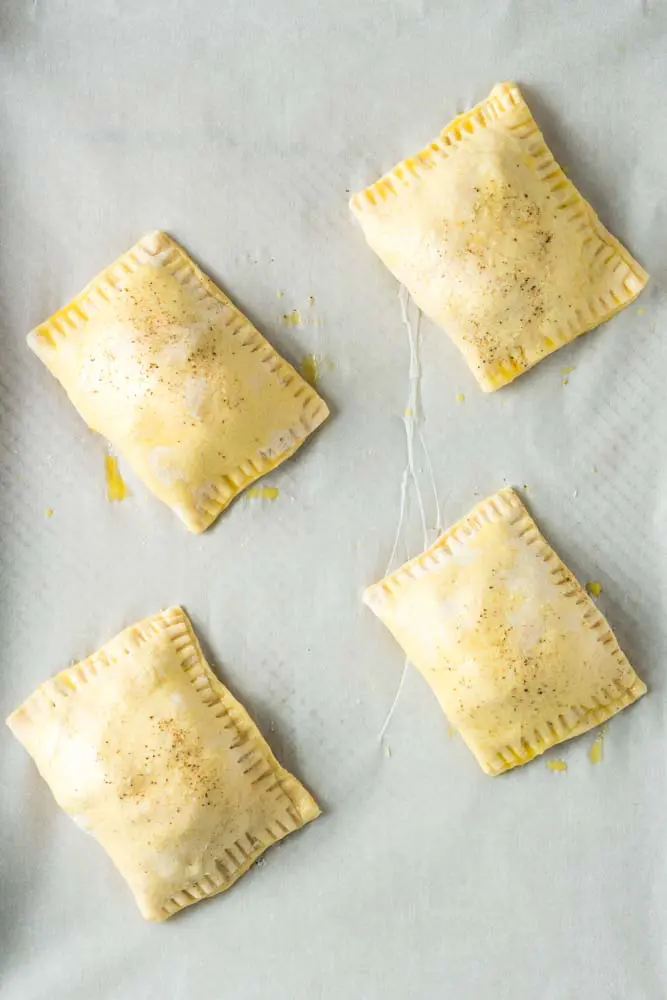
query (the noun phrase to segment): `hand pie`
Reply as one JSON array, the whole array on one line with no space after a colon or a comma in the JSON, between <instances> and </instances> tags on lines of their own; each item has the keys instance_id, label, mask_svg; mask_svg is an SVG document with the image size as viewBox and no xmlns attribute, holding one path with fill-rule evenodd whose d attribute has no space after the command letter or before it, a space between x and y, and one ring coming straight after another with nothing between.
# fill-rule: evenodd
<instances>
[{"instance_id":1,"label":"hand pie","mask_svg":"<svg viewBox=\"0 0 667 1000\"><path fill-rule=\"evenodd\" d=\"M127 628L96 653L43 684L8 720L8 725L30 753L61 807L82 827L98 839L128 883L145 918L160 922L188 905L229 888L269 846L319 815L317 804L297 780L279 765L246 710L211 672L185 613L177 607Z\"/></svg>"},{"instance_id":2,"label":"hand pie","mask_svg":"<svg viewBox=\"0 0 667 1000\"><path fill-rule=\"evenodd\" d=\"M450 722L460 733L486 773L495 775L527 762L548 748L599 725L647 691L621 651L605 618L538 531L536 525L513 490L505 489L484 501L440 537L431 548L365 592L364 600L395 636L408 657L429 682Z\"/></svg>"},{"instance_id":3,"label":"hand pie","mask_svg":"<svg viewBox=\"0 0 667 1000\"><path fill-rule=\"evenodd\" d=\"M373 185L352 198L351 205L372 248L408 291L422 311L444 328L458 346L484 391L493 391L513 380L548 354L611 317L639 294L649 276L604 226L555 161L516 85L497 85L487 99L446 126L441 135L415 157L404 160Z\"/></svg>"},{"instance_id":4,"label":"hand pie","mask_svg":"<svg viewBox=\"0 0 667 1000\"><path fill-rule=\"evenodd\" d=\"M290 365L286 363L217 286L201 272L184 250L163 232L149 234L90 283L82 293L29 334L28 343L62 385L89 427L108 438L153 492L168 504L194 533L205 530L242 489L284 461L329 414L324 402Z\"/></svg>"}]
</instances>

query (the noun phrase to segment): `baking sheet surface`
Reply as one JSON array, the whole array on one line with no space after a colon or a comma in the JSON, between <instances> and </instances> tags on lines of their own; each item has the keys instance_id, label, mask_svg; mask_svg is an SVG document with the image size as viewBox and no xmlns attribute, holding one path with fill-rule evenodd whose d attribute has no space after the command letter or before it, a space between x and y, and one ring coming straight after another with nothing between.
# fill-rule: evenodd
<instances>
[{"instance_id":1,"label":"baking sheet surface","mask_svg":"<svg viewBox=\"0 0 667 1000\"><path fill-rule=\"evenodd\" d=\"M667 604L665 592L667 296L667 136L661 111L667 83L667 5L659 0L439 2L141 0L15 0L0 7L0 263L1 331L0 527L2 588L0 710L5 716L47 676L91 652L127 624L174 602L186 606L216 670L257 719L279 757L319 797L324 817L277 847L230 892L159 926L145 924L104 852L59 811L28 757L8 731L0 733L0 975L6 1000L141 1000L148 997L358 1000L566 1000L664 1000L667 937L665 669ZM383 575L396 533L406 449L402 417L408 394L409 352L396 283L366 246L347 209L347 196L414 151L502 79L517 79L556 156L605 222L653 275L640 301L497 394L484 397L446 336L426 320L421 327L423 430L445 525L507 482L517 486L551 543L581 579L602 581L600 603L650 694L609 723L601 764L588 759L594 733L556 749L569 770L554 774L541 759L498 780L487 778L447 725L427 685L410 669L383 741L379 735L403 673L402 653L360 599L363 588ZM292 363L315 354L332 418L300 453L266 481L280 490L276 501L241 498L206 535L194 537L121 466L133 495L116 505L105 500L104 441L87 430L54 380L26 348L23 336L147 230L164 227L189 250ZM414 489L408 499L398 558L419 552L423 534ZM435 498L421 444L415 460L429 530L437 523Z\"/></svg>"}]
</instances>

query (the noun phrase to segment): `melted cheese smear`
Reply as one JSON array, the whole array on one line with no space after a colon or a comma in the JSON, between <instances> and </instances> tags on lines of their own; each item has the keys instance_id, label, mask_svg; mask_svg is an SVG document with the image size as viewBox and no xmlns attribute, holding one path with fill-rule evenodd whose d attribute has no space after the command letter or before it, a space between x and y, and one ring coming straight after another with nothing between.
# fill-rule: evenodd
<instances>
[{"instance_id":1,"label":"melted cheese smear","mask_svg":"<svg viewBox=\"0 0 667 1000\"><path fill-rule=\"evenodd\" d=\"M114 456L105 455L105 471L107 494L107 498L110 502L121 501L127 498L129 492L119 470L117 460Z\"/></svg>"},{"instance_id":2,"label":"melted cheese smear","mask_svg":"<svg viewBox=\"0 0 667 1000\"><path fill-rule=\"evenodd\" d=\"M398 292L402 323L406 331L409 351L408 386L407 400L403 413L406 447L406 464L401 478L399 516L393 545L384 576L391 572L402 539L411 496L414 492L422 533L424 550L443 532L441 513L433 468L423 432L423 415L421 403L421 378L422 374L420 321L422 312L416 307L416 319L414 327L409 314L410 298L407 289L401 285ZM433 500L434 510L433 525L430 529L427 524L426 505L420 486L418 470L415 460L415 441L420 446ZM409 662L406 658L395 696L380 731L379 739L381 743L399 701L408 672Z\"/></svg>"},{"instance_id":3,"label":"melted cheese smear","mask_svg":"<svg viewBox=\"0 0 667 1000\"><path fill-rule=\"evenodd\" d=\"M271 486L256 486L249 489L247 494L249 498L259 498L272 501L278 498L279 494L279 489Z\"/></svg>"},{"instance_id":4,"label":"melted cheese smear","mask_svg":"<svg viewBox=\"0 0 667 1000\"><path fill-rule=\"evenodd\" d=\"M316 356L312 354L305 357L302 361L300 368L300 373L305 380L314 387L316 386L318 378L318 362Z\"/></svg>"},{"instance_id":5,"label":"melted cheese smear","mask_svg":"<svg viewBox=\"0 0 667 1000\"><path fill-rule=\"evenodd\" d=\"M589 759L592 764L598 764L604 761L604 739L606 731L603 729L598 735L589 749Z\"/></svg>"},{"instance_id":6,"label":"melted cheese smear","mask_svg":"<svg viewBox=\"0 0 667 1000\"><path fill-rule=\"evenodd\" d=\"M286 325L297 326L301 326L303 321L299 310L295 309L290 312L282 315L281 322Z\"/></svg>"}]
</instances>

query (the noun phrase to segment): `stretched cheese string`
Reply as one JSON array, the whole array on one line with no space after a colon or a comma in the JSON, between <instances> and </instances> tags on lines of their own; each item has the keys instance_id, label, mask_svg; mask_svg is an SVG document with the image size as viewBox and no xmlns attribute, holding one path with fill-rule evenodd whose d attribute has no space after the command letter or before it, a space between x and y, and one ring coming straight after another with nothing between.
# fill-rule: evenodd
<instances>
[{"instance_id":1,"label":"stretched cheese string","mask_svg":"<svg viewBox=\"0 0 667 1000\"><path fill-rule=\"evenodd\" d=\"M406 288L401 285L398 292L402 321L407 333L409 349L408 395L403 417L406 442L406 465L401 478L399 516L393 545L384 576L390 573L399 548L409 506L409 498L414 488L422 531L423 549L429 548L431 532L435 538L442 532L441 512L433 468L423 432L424 417L421 400L421 378L422 374L421 351L421 311L417 308L414 328L410 318L409 311L410 299ZM435 511L435 521L433 529L429 533L424 502L415 463L415 437L419 443L423 454L433 496ZM406 658L396 694L380 731L379 739L381 743L399 701L409 668L409 662Z\"/></svg>"},{"instance_id":2,"label":"stretched cheese string","mask_svg":"<svg viewBox=\"0 0 667 1000\"><path fill-rule=\"evenodd\" d=\"M421 343L420 330L420 322L421 312L417 312L416 328L414 332L408 313L409 300L407 290L401 285L399 289L399 298L402 320L407 332L409 349L408 394L402 419L405 431L407 461L401 479L399 517L393 545L384 576L388 575L392 568L402 536L411 487L415 488L424 538L427 534L423 499L419 486L414 463L414 441L415 433L421 414L420 409L421 405L420 392L421 367L420 350Z\"/></svg>"}]
</instances>

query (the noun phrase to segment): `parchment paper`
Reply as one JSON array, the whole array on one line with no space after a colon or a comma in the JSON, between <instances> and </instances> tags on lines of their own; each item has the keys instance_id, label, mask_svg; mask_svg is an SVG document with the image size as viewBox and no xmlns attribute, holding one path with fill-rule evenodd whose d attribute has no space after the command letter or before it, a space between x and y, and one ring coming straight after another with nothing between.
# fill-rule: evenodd
<instances>
[{"instance_id":1,"label":"parchment paper","mask_svg":"<svg viewBox=\"0 0 667 1000\"><path fill-rule=\"evenodd\" d=\"M2 589L0 711L4 716L50 674L94 650L124 626L175 601L186 606L217 671L258 720L279 757L319 797L324 817L275 849L231 891L160 926L145 924L103 850L59 811L27 755L6 730L0 734L1 879L0 912L2 997L8 1000L143 1000L147 998L306 1000L663 1000L667 995L665 636L666 409L667 5L662 0L395 2L286 0L4 0L1 9L0 295L1 359L0 509ZM484 397L445 334L424 320L421 342L423 427L445 525L506 482L518 487L548 539L581 579L603 582L599 602L651 693L609 723L601 764L589 761L593 733L556 749L568 772L552 773L541 759L500 779L487 778L446 723L426 683L410 668L382 743L378 738L404 669L401 651L359 598L384 572L396 531L406 447L402 416L408 392L409 351L394 280L366 246L346 207L349 194L412 153L503 78L519 81L552 149L605 222L653 275L638 304L548 359L508 389ZM321 390L335 415L300 453L269 478L277 500L240 499L205 536L194 537L122 467L133 496L115 505L105 500L104 441L88 431L53 378L27 350L23 336L147 230L163 227L180 240L289 360L318 357ZM413 494L397 558L420 551L421 529ZM422 453L416 452L429 529L435 525L435 506ZM303 323L284 322L296 309Z\"/></svg>"}]
</instances>

